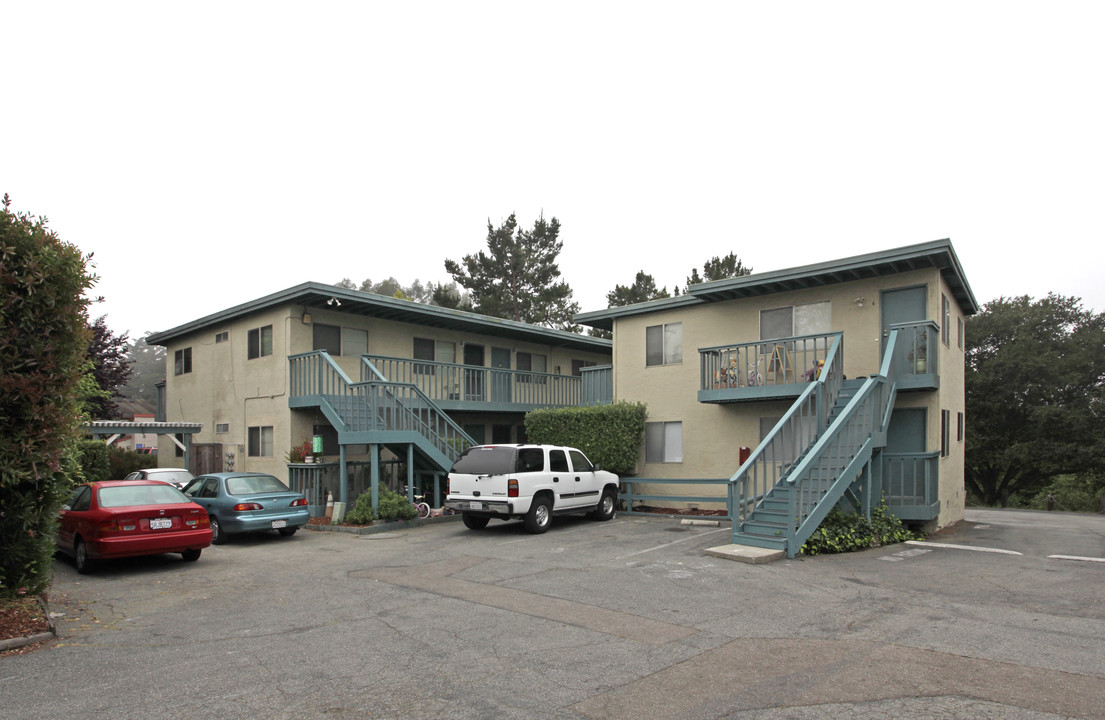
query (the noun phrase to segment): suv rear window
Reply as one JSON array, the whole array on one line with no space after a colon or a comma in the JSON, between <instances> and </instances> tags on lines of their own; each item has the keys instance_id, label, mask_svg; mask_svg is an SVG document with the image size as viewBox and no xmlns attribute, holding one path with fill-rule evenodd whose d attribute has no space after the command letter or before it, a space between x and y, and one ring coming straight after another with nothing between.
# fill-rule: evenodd
<instances>
[{"instance_id":1,"label":"suv rear window","mask_svg":"<svg viewBox=\"0 0 1105 720\"><path fill-rule=\"evenodd\" d=\"M487 447L477 446L467 449L453 465L451 472L478 475L493 475L510 473L515 471L516 447Z\"/></svg>"}]
</instances>

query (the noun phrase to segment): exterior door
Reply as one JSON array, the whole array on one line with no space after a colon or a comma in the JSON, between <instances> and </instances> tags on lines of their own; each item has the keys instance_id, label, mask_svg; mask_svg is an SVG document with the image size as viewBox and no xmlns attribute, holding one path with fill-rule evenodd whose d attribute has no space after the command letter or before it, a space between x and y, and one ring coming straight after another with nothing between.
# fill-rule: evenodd
<instances>
[{"instance_id":1,"label":"exterior door","mask_svg":"<svg viewBox=\"0 0 1105 720\"><path fill-rule=\"evenodd\" d=\"M900 408L893 411L888 425L885 452L890 454L905 453L923 453L926 449L927 425L927 412L925 408Z\"/></svg>"},{"instance_id":2,"label":"exterior door","mask_svg":"<svg viewBox=\"0 0 1105 720\"><path fill-rule=\"evenodd\" d=\"M894 324L901 323L922 321L927 319L927 286L922 286L884 291L880 294L882 305L881 309L882 327L881 348L880 357L885 353L885 346L889 336L890 326Z\"/></svg>"},{"instance_id":3,"label":"exterior door","mask_svg":"<svg viewBox=\"0 0 1105 720\"><path fill-rule=\"evenodd\" d=\"M463 360L466 367L464 372L465 380L464 399L468 401L476 401L483 402L486 398L486 388L484 362L484 345L465 344L463 354Z\"/></svg>"},{"instance_id":4,"label":"exterior door","mask_svg":"<svg viewBox=\"0 0 1105 720\"><path fill-rule=\"evenodd\" d=\"M489 377L491 388L491 401L497 403L511 403L512 393L511 382L513 377L509 371L511 366L511 351L506 348L491 347L491 366L500 371L493 370L489 371Z\"/></svg>"}]
</instances>

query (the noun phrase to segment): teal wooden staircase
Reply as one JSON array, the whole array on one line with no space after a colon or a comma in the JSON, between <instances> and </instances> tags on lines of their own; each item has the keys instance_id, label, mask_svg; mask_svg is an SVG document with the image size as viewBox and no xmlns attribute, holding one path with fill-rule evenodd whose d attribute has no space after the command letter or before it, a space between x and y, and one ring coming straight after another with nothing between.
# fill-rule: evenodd
<instances>
[{"instance_id":1,"label":"teal wooden staircase","mask_svg":"<svg viewBox=\"0 0 1105 720\"><path fill-rule=\"evenodd\" d=\"M885 429L894 405L902 362L897 348L898 330L891 330L879 375L844 382L842 370L842 337L837 337L828 351L823 372L808 387L729 481L730 514L733 518L732 543L785 551L790 559L796 556L806 539L814 532L831 509L848 493L870 513L870 492L858 495L850 489L868 470L878 451L885 446Z\"/></svg>"},{"instance_id":2,"label":"teal wooden staircase","mask_svg":"<svg viewBox=\"0 0 1105 720\"><path fill-rule=\"evenodd\" d=\"M462 451L473 443L472 439L415 384L389 382L367 358L361 358L361 382L353 382L324 350L289 357L291 377L290 408L317 408L337 431L340 444L376 444L386 446L402 458L412 449L414 462L422 470L447 471Z\"/></svg>"}]
</instances>

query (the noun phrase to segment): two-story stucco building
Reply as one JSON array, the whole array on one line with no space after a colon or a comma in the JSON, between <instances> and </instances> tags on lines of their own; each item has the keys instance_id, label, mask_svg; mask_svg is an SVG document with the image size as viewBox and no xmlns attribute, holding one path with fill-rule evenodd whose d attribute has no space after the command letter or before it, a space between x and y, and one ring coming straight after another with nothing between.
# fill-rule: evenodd
<instances>
[{"instance_id":1,"label":"two-story stucco building","mask_svg":"<svg viewBox=\"0 0 1105 720\"><path fill-rule=\"evenodd\" d=\"M732 478L729 505L740 526L734 540L795 551L802 540L791 532L811 522L810 532L841 497L868 508L884 497L896 516L934 528L960 520L964 510L964 318L979 310L950 241L944 240L833 261L690 286L686 295L579 315L577 322L613 331L612 383L615 398L645 402L649 420L637 475L646 478Z\"/></svg>"},{"instance_id":2,"label":"two-story stucco building","mask_svg":"<svg viewBox=\"0 0 1105 720\"><path fill-rule=\"evenodd\" d=\"M328 489L344 501L369 486L374 489L389 469L399 471L398 486L417 487L428 495L441 490L424 479L442 477L458 453L471 443L524 441L524 413L535 408L580 405L586 369L610 364L610 341L588 336L309 282L149 336L149 342L167 348L167 367L160 420L202 422L202 430L178 446L165 437L158 448L162 458L187 452L193 472L240 470L267 472L285 479L297 473L309 479L291 478L298 487L316 490L312 505L320 503L318 492ZM313 458L326 461L333 477L322 485L314 468L289 468L289 454L306 443Z\"/></svg>"}]
</instances>

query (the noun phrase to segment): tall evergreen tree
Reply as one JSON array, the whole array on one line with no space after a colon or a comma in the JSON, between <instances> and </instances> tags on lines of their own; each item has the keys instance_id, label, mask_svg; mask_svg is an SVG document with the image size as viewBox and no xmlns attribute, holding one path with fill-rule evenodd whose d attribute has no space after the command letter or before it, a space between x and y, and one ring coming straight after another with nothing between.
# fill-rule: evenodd
<instances>
[{"instance_id":1,"label":"tall evergreen tree","mask_svg":"<svg viewBox=\"0 0 1105 720\"><path fill-rule=\"evenodd\" d=\"M637 272L634 283L630 286L616 285L614 289L607 293L608 308L618 307L658 299L671 297L666 288L657 289L653 276L648 274L642 270Z\"/></svg>"},{"instance_id":2,"label":"tall evergreen tree","mask_svg":"<svg viewBox=\"0 0 1105 720\"><path fill-rule=\"evenodd\" d=\"M697 268L692 268L692 274L685 279L688 287L695 284L748 275L752 273L752 268L744 265L735 253L731 252L723 258L716 256L705 262L703 268L703 272L700 276Z\"/></svg>"},{"instance_id":3,"label":"tall evergreen tree","mask_svg":"<svg viewBox=\"0 0 1105 720\"><path fill-rule=\"evenodd\" d=\"M559 238L560 224L556 217L547 222L543 216L538 218L532 230L519 229L515 213L511 215L498 229L488 222L487 251L465 256L460 262L449 259L445 260L445 268L457 283L471 292L474 310L482 314L550 327L575 331L580 330L571 320L579 311L579 304L571 300L572 290L561 278L556 260L563 246Z\"/></svg>"}]
</instances>

